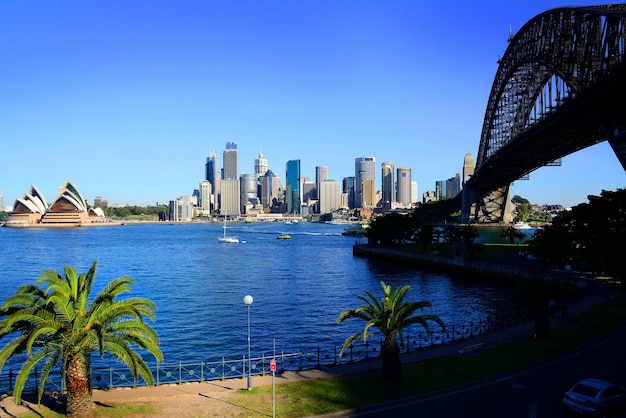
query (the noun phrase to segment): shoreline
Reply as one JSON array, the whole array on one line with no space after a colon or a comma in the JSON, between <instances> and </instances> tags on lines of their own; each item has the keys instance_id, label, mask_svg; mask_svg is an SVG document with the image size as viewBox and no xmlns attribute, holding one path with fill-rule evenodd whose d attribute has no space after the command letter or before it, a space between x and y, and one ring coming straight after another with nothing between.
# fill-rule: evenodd
<instances>
[{"instance_id":1,"label":"shoreline","mask_svg":"<svg viewBox=\"0 0 626 418\"><path fill-rule=\"evenodd\" d=\"M444 256L434 253L419 252L408 249L397 248L355 243L353 247L353 256L388 261L399 261L411 264L424 269L456 274L467 274L484 278L511 281L522 279L532 279L549 280L556 279L570 283L580 288L589 290L593 285L593 281L599 278L588 272L584 272L546 267L530 260L520 258L519 263L504 263L477 257L458 257Z\"/></svg>"}]
</instances>

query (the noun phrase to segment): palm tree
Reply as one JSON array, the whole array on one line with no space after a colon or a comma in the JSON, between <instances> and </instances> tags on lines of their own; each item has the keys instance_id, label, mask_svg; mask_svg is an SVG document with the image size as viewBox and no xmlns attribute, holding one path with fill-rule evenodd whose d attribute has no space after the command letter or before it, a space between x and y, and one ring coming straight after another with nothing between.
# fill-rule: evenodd
<instances>
[{"instance_id":1,"label":"palm tree","mask_svg":"<svg viewBox=\"0 0 626 418\"><path fill-rule=\"evenodd\" d=\"M135 380L140 376L149 385L153 385L153 376L145 361L132 347L137 347L151 353L159 363L163 360L157 333L144 320L144 316L154 321L155 304L149 300L142 298L114 299L123 293L130 292L133 281L130 277L121 277L112 281L89 303L90 295L95 277L97 259L86 274L77 275L75 268L64 266L65 278L53 270L46 270L37 280L35 285L24 285L0 307L0 340L6 336L15 337L0 350L0 371L10 357L26 352L26 358L16 378L14 395L16 403L20 403L22 393L28 377L37 364L43 363L38 391L38 403L42 398L45 382L52 369L61 365L67 394L66 407L68 416L91 416L91 375L90 360L92 352L98 351L101 357L107 353L128 366Z\"/></svg>"},{"instance_id":2,"label":"palm tree","mask_svg":"<svg viewBox=\"0 0 626 418\"><path fill-rule=\"evenodd\" d=\"M378 329L383 335L384 339L383 346L381 350L383 375L390 379L399 379L401 374L400 347L404 345L403 330L411 325L416 324L420 325L429 331L428 322L433 320L444 330L445 326L441 319L433 315L414 315L416 311L431 307L431 303L426 301L409 302L404 300L411 286L407 285L395 289L381 281L381 286L383 290L383 296L380 301L369 292L365 290L366 297L359 294L358 298L367 304L354 309L349 309L342 312L337 319L338 324L349 318L356 318L364 320L366 324L363 331L349 336L345 341L340 352L340 357L354 341L361 339L365 342L370 335L370 328ZM398 344L398 336L401 344Z\"/></svg>"}]
</instances>

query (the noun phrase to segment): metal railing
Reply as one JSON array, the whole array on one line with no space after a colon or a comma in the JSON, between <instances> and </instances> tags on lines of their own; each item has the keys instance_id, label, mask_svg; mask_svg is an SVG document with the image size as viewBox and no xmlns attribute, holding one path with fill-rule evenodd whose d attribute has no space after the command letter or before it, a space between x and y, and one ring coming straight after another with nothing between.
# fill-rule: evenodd
<instances>
[{"instance_id":1,"label":"metal railing","mask_svg":"<svg viewBox=\"0 0 626 418\"><path fill-rule=\"evenodd\" d=\"M277 355L250 357L250 370L247 370L248 360L246 356L228 359L224 356L220 360L195 363L163 363L150 367L156 385L183 384L185 383L247 378L248 372L252 376L270 374L270 360L275 359L277 372L298 371L331 367L379 358L383 340L373 343L371 339L364 343L360 342L352 345L345 351L343 356L339 356L340 349L336 345L331 352L323 352L319 347L312 350L293 353L281 353ZM528 319L526 315L520 314L497 318L495 317L475 322L462 322L442 330L420 331L412 335L407 333L404 337L405 346L401 348L404 353L427 349L468 339L477 336L514 326ZM92 367L92 388L106 390L121 387L133 387L146 386L146 382L140 378L134 380L128 368L123 366L117 367ZM63 392L65 389L61 371L57 370L50 373L45 383L45 392ZM0 376L0 393L12 393L14 388L16 373L10 370ZM24 388L24 393L35 392L40 380L40 373L35 369Z\"/></svg>"}]
</instances>

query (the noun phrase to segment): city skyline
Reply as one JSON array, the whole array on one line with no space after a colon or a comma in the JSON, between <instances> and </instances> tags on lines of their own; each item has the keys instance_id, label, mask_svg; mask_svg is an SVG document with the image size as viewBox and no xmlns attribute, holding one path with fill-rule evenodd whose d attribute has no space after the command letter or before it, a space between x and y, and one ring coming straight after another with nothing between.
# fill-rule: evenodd
<instances>
[{"instance_id":1,"label":"city skyline","mask_svg":"<svg viewBox=\"0 0 626 418\"><path fill-rule=\"evenodd\" d=\"M228 3L184 1L175 4L161 1L113 2L104 3L63 0L55 2L0 3L0 54L3 58L0 105L4 160L0 166L0 183L5 205L10 205L34 184L52 199L66 179L76 183L89 201L100 195L112 203L139 205L159 204L192 192L205 177L204 163L213 148L222 164L225 143L238 143L239 173L254 173L254 161L262 152L269 168L284 181L286 161L301 160L301 175L315 179L315 166L328 166L328 178L339 182L353 174L354 158L367 155L376 158L377 190L381 190L380 163L393 162L396 167L409 167L421 193L435 189L435 183L461 173L465 154L477 155L486 104L499 59L506 50L508 37L537 14L566 4L556 1L535 1L510 4L468 4L460 2L444 10L437 4L419 4L413 1L277 2L264 3L236 0ZM625 187L626 175L607 143L602 143L562 159L562 167L544 167L530 174L530 180L515 182L511 191L538 204L574 205L586 201L587 195ZM584 1L567 1L567 5L589 5Z\"/></svg>"}]
</instances>

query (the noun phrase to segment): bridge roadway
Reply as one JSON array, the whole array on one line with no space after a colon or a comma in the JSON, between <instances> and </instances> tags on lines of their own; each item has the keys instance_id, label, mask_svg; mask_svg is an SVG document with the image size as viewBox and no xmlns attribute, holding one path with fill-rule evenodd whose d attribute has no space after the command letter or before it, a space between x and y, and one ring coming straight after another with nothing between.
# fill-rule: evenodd
<instances>
[{"instance_id":1,"label":"bridge roadway","mask_svg":"<svg viewBox=\"0 0 626 418\"><path fill-rule=\"evenodd\" d=\"M471 187L478 183L481 190L494 190L505 186L547 163L603 141L607 140L607 132L604 132L602 126L611 127L617 126L626 127L626 112L617 108L618 104L623 102L626 92L626 67L622 65L621 69L597 84L593 89L581 93L573 99L568 99L542 121L533 125L504 146L482 166L477 168L465 187Z\"/></svg>"}]
</instances>

